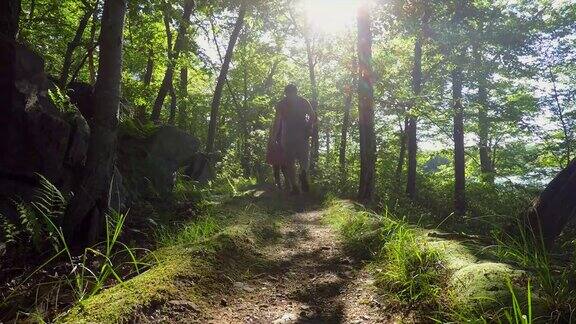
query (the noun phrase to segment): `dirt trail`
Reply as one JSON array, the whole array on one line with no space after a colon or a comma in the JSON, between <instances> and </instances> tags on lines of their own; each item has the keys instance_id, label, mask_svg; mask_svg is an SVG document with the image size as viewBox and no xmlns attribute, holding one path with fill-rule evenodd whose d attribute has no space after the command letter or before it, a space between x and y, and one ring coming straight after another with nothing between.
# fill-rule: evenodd
<instances>
[{"instance_id":1,"label":"dirt trail","mask_svg":"<svg viewBox=\"0 0 576 324\"><path fill-rule=\"evenodd\" d=\"M321 211L309 211L290 215L281 229L281 239L263 250L263 256L270 265L241 282L234 282L232 291L227 293L213 309L209 309L204 319L210 323L377 323L394 321L385 312L376 298L370 275L364 270L359 262L346 255L335 233L321 221Z\"/></svg>"}]
</instances>

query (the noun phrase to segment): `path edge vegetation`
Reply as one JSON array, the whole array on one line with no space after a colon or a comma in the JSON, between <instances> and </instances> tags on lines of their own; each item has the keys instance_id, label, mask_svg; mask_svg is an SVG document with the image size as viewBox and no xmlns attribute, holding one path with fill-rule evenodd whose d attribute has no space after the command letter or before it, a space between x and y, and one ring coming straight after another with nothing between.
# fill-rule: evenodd
<instances>
[{"instance_id":1,"label":"path edge vegetation","mask_svg":"<svg viewBox=\"0 0 576 324\"><path fill-rule=\"evenodd\" d=\"M216 202L205 210L200 217L177 228L171 228L156 233L160 248L151 253L157 260L157 264L145 272L78 303L67 312L60 315L55 322L66 323L124 322L137 320L141 315L146 316L172 300L184 300L201 309L209 307L206 296L225 291L231 287L233 283L261 265L257 246L276 237L279 219L275 216L283 212L267 212L260 206L250 202L252 191L242 192L250 198L238 196L224 198L222 202ZM193 285L187 284L180 285L179 281L194 281Z\"/></svg>"},{"instance_id":2,"label":"path edge vegetation","mask_svg":"<svg viewBox=\"0 0 576 324\"><path fill-rule=\"evenodd\" d=\"M457 240L441 238L437 231L425 229L412 225L385 212L379 215L352 201L337 199L328 199L325 204L324 221L338 232L346 249L365 260L380 292L392 307L409 311L416 317L426 321L445 322L467 322L473 319L483 322L502 322L531 323L536 315L542 316L543 308L538 306L542 302L532 288L533 274L506 263L484 259L474 254L469 247Z\"/></svg>"}]
</instances>

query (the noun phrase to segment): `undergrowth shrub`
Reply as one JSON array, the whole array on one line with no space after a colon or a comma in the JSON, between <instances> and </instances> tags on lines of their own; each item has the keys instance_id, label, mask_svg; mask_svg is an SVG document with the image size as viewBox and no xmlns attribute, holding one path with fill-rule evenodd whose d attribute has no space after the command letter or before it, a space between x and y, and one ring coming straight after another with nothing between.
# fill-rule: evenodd
<instances>
[{"instance_id":1,"label":"undergrowth shrub","mask_svg":"<svg viewBox=\"0 0 576 324\"><path fill-rule=\"evenodd\" d=\"M36 251L43 250L49 243L54 250L44 258L44 262L31 271L13 280L13 285L9 291L1 292L0 311L11 311L11 303L32 296L34 301L31 312L23 314L38 317L50 317L51 312L57 312L62 303L76 303L96 294L105 288L121 282L143 271L157 261L148 249L132 248L120 241L127 214L110 211L105 217L105 236L103 241L86 248L79 254L75 254L69 246L60 225L67 206L67 201L63 193L46 178L38 174L40 183L32 202L16 202L16 209L19 215L20 225L3 218L2 222L4 231L11 231L5 237L11 240L10 244L21 245L31 241Z\"/></svg>"}]
</instances>

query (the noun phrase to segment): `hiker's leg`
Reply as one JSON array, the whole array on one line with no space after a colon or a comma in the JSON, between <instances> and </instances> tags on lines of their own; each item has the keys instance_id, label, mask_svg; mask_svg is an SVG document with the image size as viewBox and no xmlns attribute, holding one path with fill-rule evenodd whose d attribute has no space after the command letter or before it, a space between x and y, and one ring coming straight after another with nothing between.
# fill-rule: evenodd
<instances>
[{"instance_id":1,"label":"hiker's leg","mask_svg":"<svg viewBox=\"0 0 576 324\"><path fill-rule=\"evenodd\" d=\"M287 169L286 165L282 165L281 167L281 171L284 179L284 187L285 189L289 189L289 183Z\"/></svg>"},{"instance_id":2,"label":"hiker's leg","mask_svg":"<svg viewBox=\"0 0 576 324\"><path fill-rule=\"evenodd\" d=\"M307 192L309 191L309 176L308 172L309 166L309 146L307 142L302 147L299 153L299 158L300 172L299 176L300 182L302 189L302 191Z\"/></svg>"},{"instance_id":3,"label":"hiker's leg","mask_svg":"<svg viewBox=\"0 0 576 324\"><path fill-rule=\"evenodd\" d=\"M281 189L280 169L280 166L278 165L273 165L274 182L276 187L279 189Z\"/></svg>"},{"instance_id":4,"label":"hiker's leg","mask_svg":"<svg viewBox=\"0 0 576 324\"><path fill-rule=\"evenodd\" d=\"M294 160L293 160L286 164L286 172L288 176L288 188L294 193L300 192L299 191L296 180L296 175L295 164Z\"/></svg>"}]
</instances>

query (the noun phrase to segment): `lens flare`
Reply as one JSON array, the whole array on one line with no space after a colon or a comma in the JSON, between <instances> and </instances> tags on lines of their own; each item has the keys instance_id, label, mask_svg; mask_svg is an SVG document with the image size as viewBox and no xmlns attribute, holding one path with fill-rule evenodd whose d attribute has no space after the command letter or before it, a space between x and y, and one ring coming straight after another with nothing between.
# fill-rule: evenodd
<instances>
[{"instance_id":1,"label":"lens flare","mask_svg":"<svg viewBox=\"0 0 576 324\"><path fill-rule=\"evenodd\" d=\"M316 31L329 34L336 34L350 28L355 22L356 14L359 4L359 0L301 0L301 7L306 17L309 27Z\"/></svg>"}]
</instances>

